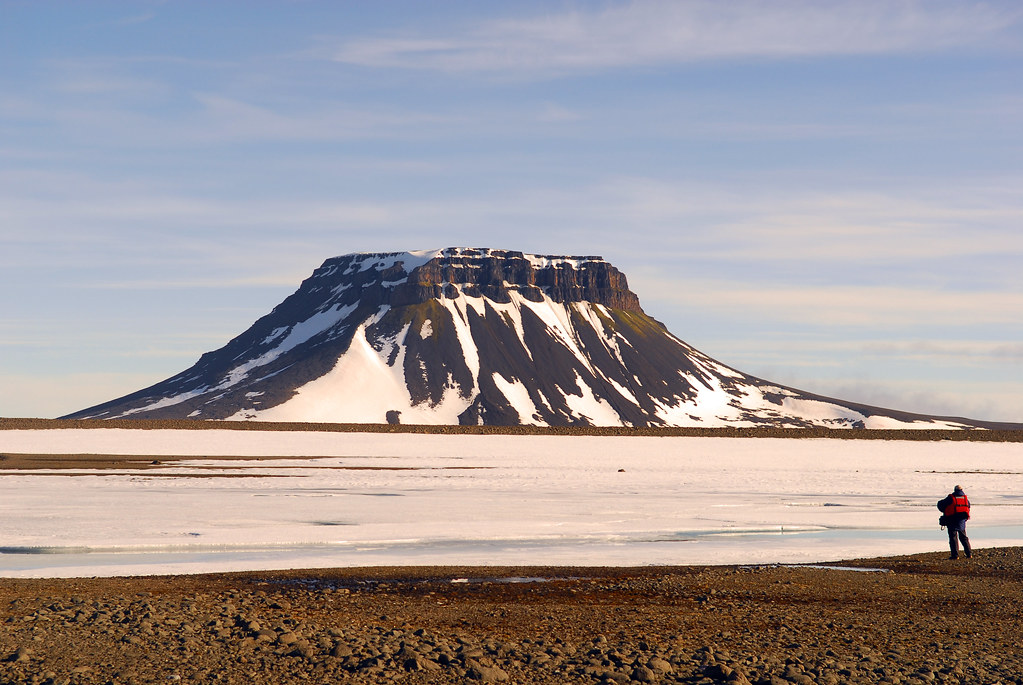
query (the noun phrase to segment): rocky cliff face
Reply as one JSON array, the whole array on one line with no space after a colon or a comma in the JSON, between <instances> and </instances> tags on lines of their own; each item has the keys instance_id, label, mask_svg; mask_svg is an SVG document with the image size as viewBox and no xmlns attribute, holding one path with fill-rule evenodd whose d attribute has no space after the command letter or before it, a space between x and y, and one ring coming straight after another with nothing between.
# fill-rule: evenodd
<instances>
[{"instance_id":1,"label":"rocky cliff face","mask_svg":"<svg viewBox=\"0 0 1023 685\"><path fill-rule=\"evenodd\" d=\"M203 355L193 367L149 388L75 414L71 418L173 418L381 423L536 425L686 426L966 427L965 420L939 420L832 400L757 379L723 365L676 338L643 312L623 273L599 257L554 256L478 248L452 248L434 251L345 255L328 260L287 299L222 348Z\"/></svg>"},{"instance_id":2,"label":"rocky cliff face","mask_svg":"<svg viewBox=\"0 0 1023 685\"><path fill-rule=\"evenodd\" d=\"M557 303L588 302L618 309L641 311L638 297L630 291L624 274L599 257L561 257L547 256L527 258L523 253L502 250L466 249L458 250L449 249L426 263L413 269L405 283L395 287L389 305L417 304L432 298L457 298L460 292L469 297L483 297L498 303L511 303L511 292L533 302L541 302L546 297Z\"/></svg>"}]
</instances>

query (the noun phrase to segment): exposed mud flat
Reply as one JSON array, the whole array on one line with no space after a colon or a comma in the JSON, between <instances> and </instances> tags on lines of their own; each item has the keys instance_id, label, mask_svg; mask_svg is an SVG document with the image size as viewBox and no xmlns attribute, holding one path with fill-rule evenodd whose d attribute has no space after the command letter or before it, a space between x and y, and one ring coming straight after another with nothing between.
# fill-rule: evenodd
<instances>
[{"instance_id":1,"label":"exposed mud flat","mask_svg":"<svg viewBox=\"0 0 1023 685\"><path fill-rule=\"evenodd\" d=\"M410 471L423 470L464 471L485 470L493 467L473 466L447 466L443 467L320 465L314 467L307 464L296 466L280 465L282 461L307 461L317 457L307 456L289 456L259 457L238 455L216 456L217 466L196 465L196 455L161 455L157 458L147 455L93 454L40 454L0 453L0 475L135 475L140 472L159 470L164 473L150 473L148 477L257 477L261 478L288 477L287 470L301 470L307 473L310 469L340 471ZM237 461L248 463L271 459L275 462L274 469L285 473L267 474L224 473L224 463ZM166 470L182 466L205 473L173 473Z\"/></svg>"},{"instance_id":2,"label":"exposed mud flat","mask_svg":"<svg viewBox=\"0 0 1023 685\"><path fill-rule=\"evenodd\" d=\"M837 562L842 569L798 567L492 568L380 568L66 580L0 580L0 683L290 683L294 682L451 683L468 681L530 683L961 683L1020 682L1023 666L1018 618L1023 608L1023 548L980 549L972 560L949 561L937 554Z\"/></svg>"}]
</instances>

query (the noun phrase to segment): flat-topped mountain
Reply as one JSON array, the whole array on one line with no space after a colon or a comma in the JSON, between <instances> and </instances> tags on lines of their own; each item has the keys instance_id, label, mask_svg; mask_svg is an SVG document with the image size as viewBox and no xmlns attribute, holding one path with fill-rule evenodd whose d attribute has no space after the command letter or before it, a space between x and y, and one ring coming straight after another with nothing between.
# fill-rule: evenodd
<instances>
[{"instance_id":1,"label":"flat-topped mountain","mask_svg":"<svg viewBox=\"0 0 1023 685\"><path fill-rule=\"evenodd\" d=\"M600 257L534 255L495 249L449 248L444 250L350 254L326 260L292 295L219 350L206 353L190 369L146 389L76 413L65 418L215 419L358 423L650 426L740 426L912 428L1018 427L956 418L935 418L830 399L761 380L721 364L680 340L643 311L624 274Z\"/></svg>"}]
</instances>

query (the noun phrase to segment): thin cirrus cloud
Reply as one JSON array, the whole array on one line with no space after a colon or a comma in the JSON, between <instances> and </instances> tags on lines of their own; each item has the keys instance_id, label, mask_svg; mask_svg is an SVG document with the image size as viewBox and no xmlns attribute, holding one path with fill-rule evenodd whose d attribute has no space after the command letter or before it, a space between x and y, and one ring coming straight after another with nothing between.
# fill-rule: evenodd
<instances>
[{"instance_id":1,"label":"thin cirrus cloud","mask_svg":"<svg viewBox=\"0 0 1023 685\"><path fill-rule=\"evenodd\" d=\"M1023 292L985 291L939 291L913 287L834 285L800 286L760 283L755 285L730 281L671 279L645 274L631 280L640 292L658 293L658 297L647 300L671 303L692 309L702 309L711 314L721 311L742 312L752 320L757 318L773 323L811 324L832 327L869 327L879 330L887 330L952 321L961 327L1005 323L1007 311L1023 311ZM700 299L694 299L692 293L701 293Z\"/></svg>"},{"instance_id":2,"label":"thin cirrus cloud","mask_svg":"<svg viewBox=\"0 0 1023 685\"><path fill-rule=\"evenodd\" d=\"M950 361L984 366L1023 365L1023 343L1000 340L977 340L971 339L937 340L913 338L874 339L866 340L841 337L831 338L794 336L779 332L771 335L772 345L765 345L763 340L751 340L735 339L722 344L731 354L740 354L749 363L760 365L769 364L797 367L841 366L844 360L852 358L921 360L935 364L946 364Z\"/></svg>"},{"instance_id":3,"label":"thin cirrus cloud","mask_svg":"<svg viewBox=\"0 0 1023 685\"><path fill-rule=\"evenodd\" d=\"M218 141L240 138L270 138L288 140L341 140L370 137L416 137L415 131L424 126L453 125L458 120L452 117L413 112L334 105L314 112L283 112L239 100L208 93L197 93L192 96L201 107L204 125L212 128L213 134L206 133L202 136Z\"/></svg>"},{"instance_id":4,"label":"thin cirrus cloud","mask_svg":"<svg viewBox=\"0 0 1023 685\"><path fill-rule=\"evenodd\" d=\"M403 110L399 108L341 103L320 103L302 108L264 105L239 98L195 91L181 97L179 102L188 112L178 117L140 109L115 99L102 102L77 102L57 107L47 100L24 98L17 103L0 101L0 115L18 108L18 116L46 123L66 139L80 144L135 149L157 149L183 145L220 145L256 141L277 141L293 143L385 139L418 139L430 132L453 132L471 125L473 121L464 115ZM113 90L119 84L128 89L128 80L91 78L82 80L62 82L60 88L65 91L100 93Z\"/></svg>"},{"instance_id":5,"label":"thin cirrus cloud","mask_svg":"<svg viewBox=\"0 0 1023 685\"><path fill-rule=\"evenodd\" d=\"M1023 254L1023 237L1017 229L1023 218L1023 206L1009 184L1000 186L905 182L887 192L850 189L812 190L779 190L776 186L750 187L739 182L734 190L708 184L633 177L625 177L574 189L532 189L506 201L506 211L522 225L544 220L564 226L585 225L590 234L616 236L623 226L634 227L631 243L649 258L650 242L656 243L658 254L673 253L732 261L752 259L788 263L797 260L844 263L857 260L914 262L951 257Z\"/></svg>"},{"instance_id":6,"label":"thin cirrus cloud","mask_svg":"<svg viewBox=\"0 0 1023 685\"><path fill-rule=\"evenodd\" d=\"M863 346L859 352L878 356L933 360L938 361L951 359L959 362L966 361L986 364L997 363L1023 365L1023 343L985 340L944 341L924 340L912 341L879 341Z\"/></svg>"},{"instance_id":7,"label":"thin cirrus cloud","mask_svg":"<svg viewBox=\"0 0 1023 685\"><path fill-rule=\"evenodd\" d=\"M166 280L144 279L99 282L84 284L80 287L99 290L129 290L133 291L146 290L163 291L189 289L248 289L254 287L279 286L284 287L293 286L302 280L304 274L298 272L290 273L266 273L257 276L239 277L180 279Z\"/></svg>"},{"instance_id":8,"label":"thin cirrus cloud","mask_svg":"<svg viewBox=\"0 0 1023 685\"><path fill-rule=\"evenodd\" d=\"M0 197L8 244L25 246L54 240L80 248L107 242L120 255L119 233L127 227L145 226L153 239L210 230L245 231L245 244L273 240L283 226L294 240L322 241L322 231L330 231L342 246L362 230L389 236L386 245L400 237L413 238L408 226L444 227L429 243L478 239L481 226L494 236L515 228L524 243L545 242L546 227L558 226L569 250L570 232L585 229L587 240L615 260L636 251L649 265L652 245L665 258L714 259L716 264L755 261L783 266L808 259L813 264L902 263L899 274L908 278L928 260L975 257L1023 255L1023 235L1016 229L1023 218L1023 205L997 188L963 187L902 188L898 193L802 190L776 196L770 188L738 193L692 183L627 178L570 189L531 189L480 196L457 193L443 198L338 200L303 200L201 197L137 183L98 183L73 174L43 174L26 188L13 183ZM987 281L998 276L1008 285L1013 275L990 263L985 270ZM617 241L622 226L634 227L630 248ZM55 226L41 233L34 226ZM50 189L32 194L31 187Z\"/></svg>"},{"instance_id":9,"label":"thin cirrus cloud","mask_svg":"<svg viewBox=\"0 0 1023 685\"><path fill-rule=\"evenodd\" d=\"M578 11L527 18L488 21L445 36L403 35L350 40L333 49L332 58L339 62L372 67L391 67L459 72L513 71L539 69L569 71L749 57L794 57L812 55L863 55L931 51L967 45L992 44L1023 19L1023 8L1013 3L889 1L869 0L814 2L807 0L736 0L724 3L713 0L691 0L687 2L647 2L617 3L598 11Z\"/></svg>"}]
</instances>

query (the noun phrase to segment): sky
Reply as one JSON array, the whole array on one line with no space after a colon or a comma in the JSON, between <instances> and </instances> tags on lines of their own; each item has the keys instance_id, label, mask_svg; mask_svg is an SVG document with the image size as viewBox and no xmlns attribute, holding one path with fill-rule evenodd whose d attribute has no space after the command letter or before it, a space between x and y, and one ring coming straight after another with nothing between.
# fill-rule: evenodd
<instances>
[{"instance_id":1,"label":"sky","mask_svg":"<svg viewBox=\"0 0 1023 685\"><path fill-rule=\"evenodd\" d=\"M761 0L646 2L127 2L0 2L0 416L55 417L132 392L180 372L267 313L329 256L472 245L546 254L600 254L625 273L647 312L704 353L746 373L832 397L924 413L1023 423L1023 5L1015 0Z\"/></svg>"}]
</instances>

